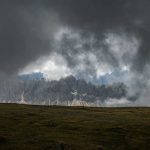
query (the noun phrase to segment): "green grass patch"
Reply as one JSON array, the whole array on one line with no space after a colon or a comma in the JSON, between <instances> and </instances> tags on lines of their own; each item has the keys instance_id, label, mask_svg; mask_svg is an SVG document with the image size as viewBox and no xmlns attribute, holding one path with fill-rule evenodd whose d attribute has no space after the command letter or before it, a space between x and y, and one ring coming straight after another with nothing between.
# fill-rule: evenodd
<instances>
[{"instance_id":1,"label":"green grass patch","mask_svg":"<svg viewBox=\"0 0 150 150\"><path fill-rule=\"evenodd\" d=\"M150 150L150 108L109 108L90 108L76 107L40 106L21 105L13 104L0 104L0 150L48 150L52 149L56 150L59 149L59 143L64 143L65 149L68 150L97 150L97 146L103 146L105 150Z\"/></svg>"}]
</instances>

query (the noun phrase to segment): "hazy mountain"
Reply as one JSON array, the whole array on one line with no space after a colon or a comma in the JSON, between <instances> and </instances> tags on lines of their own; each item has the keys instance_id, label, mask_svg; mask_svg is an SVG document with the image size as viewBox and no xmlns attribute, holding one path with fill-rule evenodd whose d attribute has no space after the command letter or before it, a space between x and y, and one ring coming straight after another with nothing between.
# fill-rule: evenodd
<instances>
[{"instance_id":1,"label":"hazy mountain","mask_svg":"<svg viewBox=\"0 0 150 150\"><path fill-rule=\"evenodd\" d=\"M81 102L88 103L104 103L106 100L111 99L120 99L126 97L127 97L127 87L122 83L115 83L111 85L95 85L82 79L77 79L73 76L69 76L65 78L63 78L58 81L48 81L43 78L42 78L38 80L30 80L33 79L29 77L34 77L35 74L31 74L34 76L25 76L29 78L27 78L21 77L21 81L20 79L15 81L8 81L4 83L1 84L0 93L0 101L3 102L14 102L36 104L43 104L50 105L48 104L55 105L59 104L66 105L70 105L73 103L83 103Z\"/></svg>"}]
</instances>

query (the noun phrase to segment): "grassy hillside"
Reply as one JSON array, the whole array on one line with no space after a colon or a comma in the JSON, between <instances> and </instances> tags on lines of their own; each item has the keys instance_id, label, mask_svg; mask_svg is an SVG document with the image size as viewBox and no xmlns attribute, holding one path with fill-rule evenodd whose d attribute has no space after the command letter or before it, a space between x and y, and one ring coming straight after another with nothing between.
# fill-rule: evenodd
<instances>
[{"instance_id":1,"label":"grassy hillside","mask_svg":"<svg viewBox=\"0 0 150 150\"><path fill-rule=\"evenodd\" d=\"M59 149L59 143L64 143L65 150L97 150L99 146L103 146L105 150L150 150L150 108L93 108L71 107L58 107L34 106L11 104L0 104L0 150L44 150Z\"/></svg>"}]
</instances>

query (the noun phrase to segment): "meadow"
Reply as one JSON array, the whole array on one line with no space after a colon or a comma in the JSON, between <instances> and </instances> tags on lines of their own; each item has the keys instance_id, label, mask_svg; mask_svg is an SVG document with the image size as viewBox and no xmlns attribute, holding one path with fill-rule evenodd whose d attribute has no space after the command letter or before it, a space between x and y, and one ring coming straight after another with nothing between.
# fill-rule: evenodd
<instances>
[{"instance_id":1,"label":"meadow","mask_svg":"<svg viewBox=\"0 0 150 150\"><path fill-rule=\"evenodd\" d=\"M98 147L101 147L105 150L150 150L150 108L146 107L120 108L101 108L79 107L72 107L50 106L34 106L30 105L8 104L0 104L0 150L59 150L61 145L63 144L65 150L98 150Z\"/></svg>"}]
</instances>

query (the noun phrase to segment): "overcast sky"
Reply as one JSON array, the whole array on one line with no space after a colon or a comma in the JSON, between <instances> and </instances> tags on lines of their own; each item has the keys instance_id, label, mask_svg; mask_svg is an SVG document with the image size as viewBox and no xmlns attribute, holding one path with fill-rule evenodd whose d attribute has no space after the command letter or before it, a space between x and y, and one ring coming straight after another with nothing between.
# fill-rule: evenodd
<instances>
[{"instance_id":1,"label":"overcast sky","mask_svg":"<svg viewBox=\"0 0 150 150\"><path fill-rule=\"evenodd\" d=\"M40 71L46 73L49 79L57 79L72 74L77 75L79 71L82 77L82 71L91 77L97 77L106 73L110 73L116 69L125 70L123 69L129 70L128 81L134 92L146 93L149 91L150 75L150 16L150 0L1 0L0 3L0 72L9 75L21 73L26 73ZM141 92L142 87L147 90Z\"/></svg>"}]
</instances>

